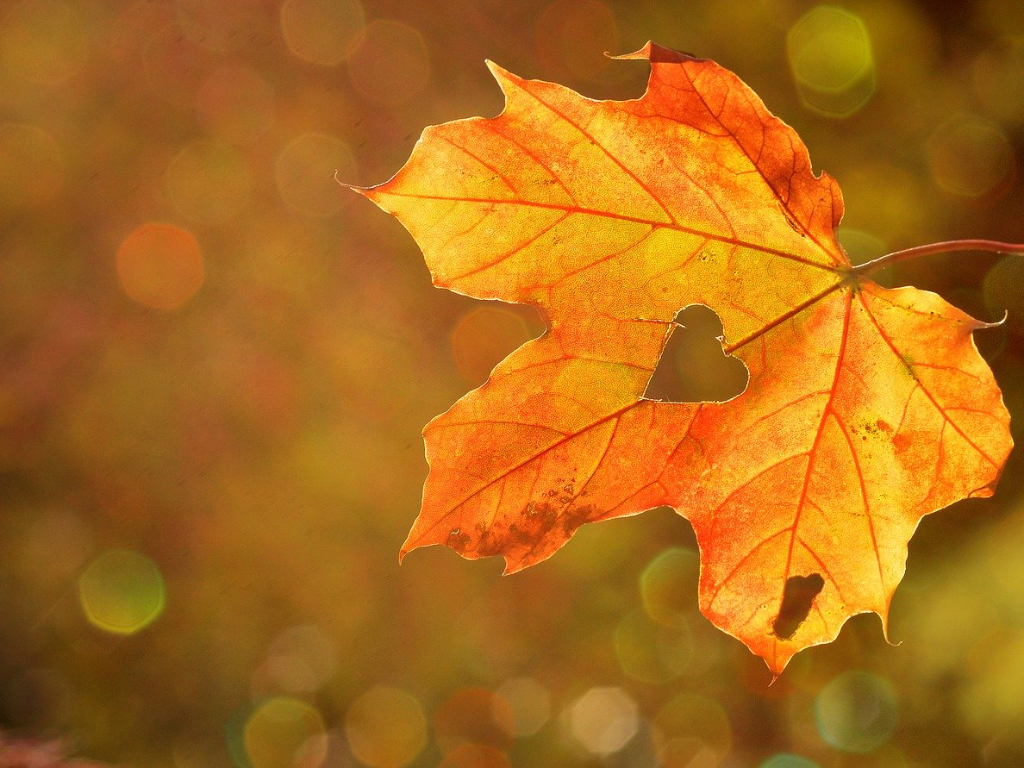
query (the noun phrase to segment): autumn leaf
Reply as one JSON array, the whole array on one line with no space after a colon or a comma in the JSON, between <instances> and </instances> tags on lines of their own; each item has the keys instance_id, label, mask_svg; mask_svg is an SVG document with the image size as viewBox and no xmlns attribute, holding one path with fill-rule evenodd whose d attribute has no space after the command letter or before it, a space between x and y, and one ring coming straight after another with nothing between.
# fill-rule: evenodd
<instances>
[{"instance_id":1,"label":"autumn leaf","mask_svg":"<svg viewBox=\"0 0 1024 768\"><path fill-rule=\"evenodd\" d=\"M593 101L557 84L525 80L490 64L507 100L500 117L463 120L426 128L408 163L388 183L360 191L404 224L422 249L435 284L472 297L537 305L549 318L549 330L499 363L488 381L428 424L424 431L429 468L421 512L402 550L443 543L469 559L502 554L509 574L548 558L584 523L631 515L667 504L692 523L701 552L700 609L718 627L741 640L778 675L796 651L834 639L849 616L874 611L885 624L892 595L904 573L908 541L923 516L965 497L990 496L1012 444L1000 391L971 339L981 324L928 291L881 288L851 264L834 235L843 212L841 192L831 176L814 176L804 144L737 76L715 64L651 44L625 59L650 59L648 91L636 101ZM681 308L700 303L719 313L725 332L725 349L750 371L747 389L729 402L671 403L643 397Z\"/></svg>"}]
</instances>

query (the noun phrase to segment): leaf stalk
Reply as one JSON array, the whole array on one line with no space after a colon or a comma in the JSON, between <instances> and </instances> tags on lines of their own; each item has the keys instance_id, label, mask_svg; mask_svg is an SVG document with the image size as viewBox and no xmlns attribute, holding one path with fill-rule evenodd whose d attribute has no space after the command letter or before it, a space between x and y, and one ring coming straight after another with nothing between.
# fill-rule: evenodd
<instances>
[{"instance_id":1,"label":"leaf stalk","mask_svg":"<svg viewBox=\"0 0 1024 768\"><path fill-rule=\"evenodd\" d=\"M981 239L964 239L945 241L917 246L893 252L852 268L849 273L856 276L869 275L894 264L931 254L970 251L980 251L998 254L1017 254L1024 255L1024 243L1010 243Z\"/></svg>"}]
</instances>

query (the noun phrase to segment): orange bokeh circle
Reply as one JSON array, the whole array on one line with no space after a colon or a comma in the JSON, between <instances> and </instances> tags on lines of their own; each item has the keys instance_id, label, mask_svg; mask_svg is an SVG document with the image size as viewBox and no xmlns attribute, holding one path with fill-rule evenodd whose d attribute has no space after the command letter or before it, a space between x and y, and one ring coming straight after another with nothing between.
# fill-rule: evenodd
<instances>
[{"instance_id":1,"label":"orange bokeh circle","mask_svg":"<svg viewBox=\"0 0 1024 768\"><path fill-rule=\"evenodd\" d=\"M145 306L165 310L175 309L183 304L197 292L204 280L204 268L201 252L195 237L187 230L167 223L151 222L138 227L123 240L116 254L117 272L124 291L131 299Z\"/></svg>"}]
</instances>

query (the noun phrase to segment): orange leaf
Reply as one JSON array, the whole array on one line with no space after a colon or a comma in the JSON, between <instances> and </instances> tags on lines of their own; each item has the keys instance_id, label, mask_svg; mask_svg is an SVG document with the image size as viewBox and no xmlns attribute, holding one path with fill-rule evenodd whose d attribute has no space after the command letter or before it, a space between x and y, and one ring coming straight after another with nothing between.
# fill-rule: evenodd
<instances>
[{"instance_id":1,"label":"orange leaf","mask_svg":"<svg viewBox=\"0 0 1024 768\"><path fill-rule=\"evenodd\" d=\"M651 60L648 91L637 101L593 101L557 84L524 80L490 64L507 100L500 117L463 120L427 128L407 164L392 180L362 192L404 224L422 248L435 284L470 296L538 305L546 311L551 328L501 361L485 385L469 393L424 429L429 467L422 509L402 550L444 543L469 558L502 554L511 573L549 557L584 523L629 515L670 504L693 524L701 552L700 607L710 620L764 658L776 676L798 650L834 639L848 617L873 610L886 622L889 601L904 572L908 542L922 516L968 496L990 496L1012 444L1000 391L973 343L972 332L984 326L930 292L881 288L852 267L833 234L844 208L834 179L813 174L805 145L736 76L716 64L650 44L630 57ZM726 403L666 403L643 397L681 308L695 303L712 307L724 322L726 351L742 360L751 375L745 392Z\"/></svg>"}]
</instances>

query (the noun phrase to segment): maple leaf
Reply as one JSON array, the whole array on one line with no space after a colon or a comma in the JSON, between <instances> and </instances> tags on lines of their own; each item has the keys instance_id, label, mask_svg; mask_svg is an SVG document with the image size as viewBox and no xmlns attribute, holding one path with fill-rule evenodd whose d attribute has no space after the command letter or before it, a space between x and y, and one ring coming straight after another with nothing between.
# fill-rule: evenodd
<instances>
[{"instance_id":1,"label":"maple leaf","mask_svg":"<svg viewBox=\"0 0 1024 768\"><path fill-rule=\"evenodd\" d=\"M426 128L406 165L388 183L360 191L402 222L420 245L436 286L479 298L542 306L550 329L500 362L485 382L424 428L429 471L420 514L402 550L444 543L468 558L503 555L509 574L549 557L584 523L620 517L668 504L691 522L700 548L699 608L715 625L741 640L778 675L796 651L834 639L849 616L874 611L886 625L889 603L905 569L908 541L923 516L963 498L991 495L1012 443L1000 391L971 337L982 324L928 291L882 288L849 262L833 233L844 211L839 185L828 175L814 176L805 145L738 77L714 63L652 45L620 58L650 59L648 91L635 101L593 101L557 84L524 80L489 63L507 101L497 119L474 118ZM673 403L643 397L682 307L704 304L719 313L725 332L725 351L741 360L750 372L747 390L729 402Z\"/></svg>"}]
</instances>

